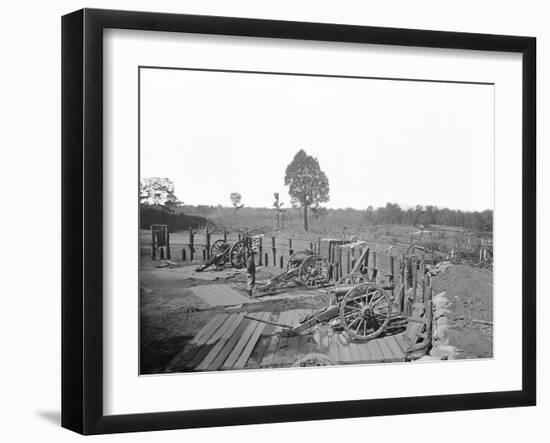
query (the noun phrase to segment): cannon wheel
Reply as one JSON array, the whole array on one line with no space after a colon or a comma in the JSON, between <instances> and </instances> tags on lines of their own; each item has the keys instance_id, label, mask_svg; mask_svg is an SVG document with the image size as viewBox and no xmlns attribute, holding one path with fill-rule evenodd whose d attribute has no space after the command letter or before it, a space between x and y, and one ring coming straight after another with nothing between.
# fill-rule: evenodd
<instances>
[{"instance_id":1,"label":"cannon wheel","mask_svg":"<svg viewBox=\"0 0 550 443\"><path fill-rule=\"evenodd\" d=\"M328 272L328 264L326 259L316 255L309 256L300 264L299 269L298 276L301 282L307 287L312 288L321 286L327 283L329 275Z\"/></svg>"},{"instance_id":2,"label":"cannon wheel","mask_svg":"<svg viewBox=\"0 0 550 443\"><path fill-rule=\"evenodd\" d=\"M210 250L210 257L213 257L218 254L225 251L229 246L223 239L218 239L220 240L217 240L211 245Z\"/></svg>"},{"instance_id":3,"label":"cannon wheel","mask_svg":"<svg viewBox=\"0 0 550 443\"><path fill-rule=\"evenodd\" d=\"M246 266L246 258L247 248L245 243L241 241L235 241L231 247L229 253L231 265L236 268L242 268Z\"/></svg>"},{"instance_id":4,"label":"cannon wheel","mask_svg":"<svg viewBox=\"0 0 550 443\"><path fill-rule=\"evenodd\" d=\"M381 334L389 323L391 307L391 300L389 294L381 287L373 283L363 283L349 290L343 299L340 308L340 317L343 327L352 340L369 340L374 338Z\"/></svg>"}]
</instances>

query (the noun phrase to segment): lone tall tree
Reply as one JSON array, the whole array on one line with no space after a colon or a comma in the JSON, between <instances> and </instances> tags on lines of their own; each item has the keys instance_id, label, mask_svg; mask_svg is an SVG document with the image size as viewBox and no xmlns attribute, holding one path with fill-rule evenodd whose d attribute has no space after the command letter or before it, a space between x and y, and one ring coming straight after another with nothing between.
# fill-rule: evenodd
<instances>
[{"instance_id":1,"label":"lone tall tree","mask_svg":"<svg viewBox=\"0 0 550 443\"><path fill-rule=\"evenodd\" d=\"M242 198L241 194L237 192L232 192L230 195L230 200L234 208L235 214L236 215L238 209L240 209L245 206L241 202Z\"/></svg>"},{"instance_id":2,"label":"lone tall tree","mask_svg":"<svg viewBox=\"0 0 550 443\"><path fill-rule=\"evenodd\" d=\"M289 193L293 207L299 207L303 208L304 220L304 230L308 232L308 208L317 208L322 203L329 201L329 182L327 177L321 169L317 158L307 155L303 149L299 149L291 163L287 166L285 174L285 185L289 187Z\"/></svg>"}]
</instances>

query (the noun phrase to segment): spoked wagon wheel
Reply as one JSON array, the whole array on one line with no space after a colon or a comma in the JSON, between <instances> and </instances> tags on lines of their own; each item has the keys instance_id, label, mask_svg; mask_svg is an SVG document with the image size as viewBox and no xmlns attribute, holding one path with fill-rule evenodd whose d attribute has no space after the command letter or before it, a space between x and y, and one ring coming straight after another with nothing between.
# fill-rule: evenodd
<instances>
[{"instance_id":1,"label":"spoked wagon wheel","mask_svg":"<svg viewBox=\"0 0 550 443\"><path fill-rule=\"evenodd\" d=\"M226 250L229 246L223 239L218 239L220 240L217 240L211 245L210 250L210 257L212 257Z\"/></svg>"},{"instance_id":2,"label":"spoked wagon wheel","mask_svg":"<svg viewBox=\"0 0 550 443\"><path fill-rule=\"evenodd\" d=\"M390 319L391 303L390 296L385 290L373 283L364 283L353 288L346 294L342 301L340 309L340 317L344 328L351 339L360 340L369 340L374 338L381 334L388 324Z\"/></svg>"},{"instance_id":3,"label":"spoked wagon wheel","mask_svg":"<svg viewBox=\"0 0 550 443\"><path fill-rule=\"evenodd\" d=\"M298 276L301 282L307 287L312 288L321 286L327 283L329 277L327 260L317 255L311 255L304 259L299 268Z\"/></svg>"},{"instance_id":4,"label":"spoked wagon wheel","mask_svg":"<svg viewBox=\"0 0 550 443\"><path fill-rule=\"evenodd\" d=\"M246 266L247 252L247 248L245 243L241 241L237 241L232 245L230 250L229 255L231 265L236 268L242 268Z\"/></svg>"}]
</instances>

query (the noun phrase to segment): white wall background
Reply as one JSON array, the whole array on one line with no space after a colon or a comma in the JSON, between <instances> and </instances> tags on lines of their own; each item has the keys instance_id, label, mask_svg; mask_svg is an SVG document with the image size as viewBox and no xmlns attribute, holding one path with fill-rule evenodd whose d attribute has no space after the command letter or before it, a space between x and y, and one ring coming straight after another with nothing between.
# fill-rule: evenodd
<instances>
[{"instance_id":1,"label":"white wall background","mask_svg":"<svg viewBox=\"0 0 550 443\"><path fill-rule=\"evenodd\" d=\"M543 82L550 74L550 31L546 3L532 0L443 2L437 1L367 1L283 0L264 2L249 0L158 1L123 0L79 2L55 0L50 2L26 1L3 3L0 33L0 153L0 191L8 215L0 217L0 390L0 439L7 442L30 441L72 441L84 438L59 427L60 393L60 15L85 7L143 10L357 24L366 25L537 36L538 40L539 227L548 224L548 200L544 205L541 195L550 195L548 181L542 178L544 168L550 174L549 157L541 155L550 113L550 95ZM443 441L448 442L481 441L543 441L548 438L547 418L550 413L550 386L544 375L550 368L548 351L541 346L542 340L550 338L550 323L542 324L542 316L550 307L544 296L550 286L539 277L539 407L360 419L122 435L99 437L93 440L148 441L258 441L267 442L364 440L389 442L405 438L411 442ZM550 264L550 256L540 253L543 248L550 249L550 236L539 229L539 275Z\"/></svg>"}]
</instances>

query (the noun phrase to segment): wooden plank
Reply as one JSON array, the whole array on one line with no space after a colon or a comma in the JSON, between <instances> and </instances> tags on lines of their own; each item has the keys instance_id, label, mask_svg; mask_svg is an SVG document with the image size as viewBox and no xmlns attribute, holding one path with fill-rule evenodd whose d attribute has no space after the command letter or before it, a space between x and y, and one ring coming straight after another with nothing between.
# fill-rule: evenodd
<instances>
[{"instance_id":1,"label":"wooden plank","mask_svg":"<svg viewBox=\"0 0 550 443\"><path fill-rule=\"evenodd\" d=\"M383 360L383 355L378 345L375 340L369 340L367 343L367 348L372 359L372 361L377 362L382 362Z\"/></svg>"},{"instance_id":2,"label":"wooden plank","mask_svg":"<svg viewBox=\"0 0 550 443\"><path fill-rule=\"evenodd\" d=\"M241 336L239 340L226 360L220 369L229 369L233 367L250 338L254 332L259 322L251 320L247 328Z\"/></svg>"},{"instance_id":3,"label":"wooden plank","mask_svg":"<svg viewBox=\"0 0 550 443\"><path fill-rule=\"evenodd\" d=\"M395 358L400 359L404 358L404 353L401 348L396 339L395 336L391 335L386 337L386 341L392 352L395 357Z\"/></svg>"},{"instance_id":4,"label":"wooden plank","mask_svg":"<svg viewBox=\"0 0 550 443\"><path fill-rule=\"evenodd\" d=\"M215 296L220 300L220 305L226 306L238 304L249 301L244 296L230 286L222 284L217 284L215 285L210 285L210 289Z\"/></svg>"},{"instance_id":5,"label":"wooden plank","mask_svg":"<svg viewBox=\"0 0 550 443\"><path fill-rule=\"evenodd\" d=\"M233 365L233 369L243 369L259 338L266 325L265 323L261 322L256 322L257 326L254 332L245 347L236 363ZM261 319L266 320L270 316L270 312L262 313Z\"/></svg>"},{"instance_id":6,"label":"wooden plank","mask_svg":"<svg viewBox=\"0 0 550 443\"><path fill-rule=\"evenodd\" d=\"M362 342L357 344L360 356L361 361L364 362L369 362L371 359L371 357L366 344L365 342Z\"/></svg>"},{"instance_id":7,"label":"wooden plank","mask_svg":"<svg viewBox=\"0 0 550 443\"><path fill-rule=\"evenodd\" d=\"M409 343L406 342L404 338L404 334L402 333L401 333L393 336L395 340L400 347L403 353L406 355L408 351L409 347Z\"/></svg>"},{"instance_id":8,"label":"wooden plank","mask_svg":"<svg viewBox=\"0 0 550 443\"><path fill-rule=\"evenodd\" d=\"M307 342L307 336L300 336L290 337L288 346L283 365L293 365L299 357L299 351L300 343ZM298 326L300 324L300 320L306 317L311 311L302 309L296 311L294 322L294 326ZM305 337L305 341L301 339Z\"/></svg>"},{"instance_id":9,"label":"wooden plank","mask_svg":"<svg viewBox=\"0 0 550 443\"><path fill-rule=\"evenodd\" d=\"M329 340L329 358L333 364L338 364L339 360L339 356L337 342L337 334L332 334L334 335L328 336Z\"/></svg>"},{"instance_id":10,"label":"wooden plank","mask_svg":"<svg viewBox=\"0 0 550 443\"><path fill-rule=\"evenodd\" d=\"M185 366L189 368L190 369L194 369L208 354L212 349L214 346L213 344L209 345L204 344L200 346L199 347L196 353L190 361Z\"/></svg>"},{"instance_id":11,"label":"wooden plank","mask_svg":"<svg viewBox=\"0 0 550 443\"><path fill-rule=\"evenodd\" d=\"M206 329L199 339L194 342L198 345L201 345L205 343L216 331L220 326L226 319L227 318L227 314L217 314L216 317L215 321L209 326L209 329Z\"/></svg>"},{"instance_id":12,"label":"wooden plank","mask_svg":"<svg viewBox=\"0 0 550 443\"><path fill-rule=\"evenodd\" d=\"M193 293L204 301L204 302L213 307L218 306L220 306L221 303L219 299L207 288L209 285L202 285L204 286L200 286L193 289Z\"/></svg>"},{"instance_id":13,"label":"wooden plank","mask_svg":"<svg viewBox=\"0 0 550 443\"><path fill-rule=\"evenodd\" d=\"M206 342L206 344L213 344L221 338L222 336L232 324L235 320L237 318L237 314L231 314L226 317L225 323L224 321L217 330Z\"/></svg>"},{"instance_id":14,"label":"wooden plank","mask_svg":"<svg viewBox=\"0 0 550 443\"><path fill-rule=\"evenodd\" d=\"M309 354L315 352L317 348L317 343L314 338L313 334L309 334L300 336L298 346L298 351L295 359L297 360L303 358Z\"/></svg>"},{"instance_id":15,"label":"wooden plank","mask_svg":"<svg viewBox=\"0 0 550 443\"><path fill-rule=\"evenodd\" d=\"M273 335L270 340L268 344L260 365L260 367L267 367L272 365L275 356L279 345L280 337L277 335ZM279 317L275 321L281 324L286 324L290 315L293 311L284 311L279 313ZM273 334L279 334L283 328L277 327Z\"/></svg>"},{"instance_id":16,"label":"wooden plank","mask_svg":"<svg viewBox=\"0 0 550 443\"><path fill-rule=\"evenodd\" d=\"M234 348L238 341L239 341L243 334L249 326L251 322L250 320L243 318L235 331L231 335L227 340L212 362L208 367L208 370L211 371L217 370L222 367L223 364Z\"/></svg>"},{"instance_id":17,"label":"wooden plank","mask_svg":"<svg viewBox=\"0 0 550 443\"><path fill-rule=\"evenodd\" d=\"M281 336L279 340L277 349L274 357L272 362L272 366L276 366L277 367L283 364L288 346L289 345L289 341L291 337ZM291 310L285 324L294 325L294 320L297 314L297 310Z\"/></svg>"},{"instance_id":18,"label":"wooden plank","mask_svg":"<svg viewBox=\"0 0 550 443\"><path fill-rule=\"evenodd\" d=\"M220 338L214 346L202 361L197 365L196 370L208 370L210 365L215 359L224 347L231 336L235 331L241 323L245 313L239 313L232 318L230 323L223 333Z\"/></svg>"},{"instance_id":19,"label":"wooden plank","mask_svg":"<svg viewBox=\"0 0 550 443\"><path fill-rule=\"evenodd\" d=\"M258 341L245 366L246 369L256 369L260 368L261 362L269 344L276 326L270 324L266 324L264 329ZM273 314L268 317L268 321L275 321L277 314Z\"/></svg>"},{"instance_id":20,"label":"wooden plank","mask_svg":"<svg viewBox=\"0 0 550 443\"><path fill-rule=\"evenodd\" d=\"M386 342L385 337L383 338L379 338L375 339L376 343L379 345L381 352L382 350L383 357L385 361L391 361L395 358L390 348Z\"/></svg>"},{"instance_id":21,"label":"wooden plank","mask_svg":"<svg viewBox=\"0 0 550 443\"><path fill-rule=\"evenodd\" d=\"M329 338L326 332L319 330L319 335L318 352L325 355L330 358L329 355Z\"/></svg>"},{"instance_id":22,"label":"wooden plank","mask_svg":"<svg viewBox=\"0 0 550 443\"><path fill-rule=\"evenodd\" d=\"M362 361L362 359L359 350L359 344L354 342L350 342L348 346L350 351L351 361L355 363L358 362Z\"/></svg>"},{"instance_id":23,"label":"wooden plank","mask_svg":"<svg viewBox=\"0 0 550 443\"><path fill-rule=\"evenodd\" d=\"M218 306L223 305L223 300L218 297L213 291L213 290L209 287L213 285L204 285L197 287L193 292L198 295L208 302L209 302L211 306Z\"/></svg>"},{"instance_id":24,"label":"wooden plank","mask_svg":"<svg viewBox=\"0 0 550 443\"><path fill-rule=\"evenodd\" d=\"M215 322L218 315L213 315L207 322L203 327L191 341L191 343L196 343L202 336L205 332L207 330L211 327L212 323L214 323Z\"/></svg>"},{"instance_id":25,"label":"wooden plank","mask_svg":"<svg viewBox=\"0 0 550 443\"><path fill-rule=\"evenodd\" d=\"M351 362L351 355L349 347L349 344L343 334L338 334L337 337L338 349L340 360L343 363L347 363Z\"/></svg>"},{"instance_id":26,"label":"wooden plank","mask_svg":"<svg viewBox=\"0 0 550 443\"><path fill-rule=\"evenodd\" d=\"M291 366L296 360L300 338L300 336L294 336L290 337L285 355L281 362L281 366Z\"/></svg>"}]
</instances>

